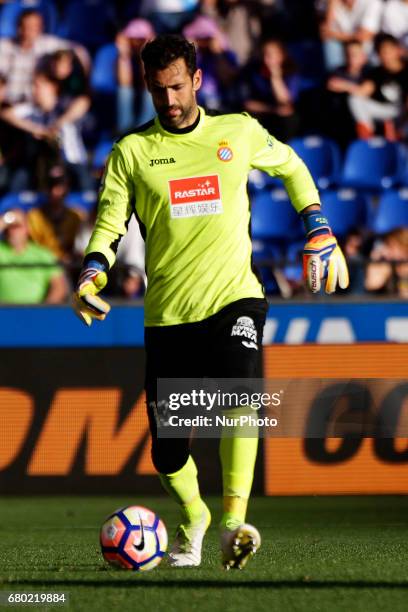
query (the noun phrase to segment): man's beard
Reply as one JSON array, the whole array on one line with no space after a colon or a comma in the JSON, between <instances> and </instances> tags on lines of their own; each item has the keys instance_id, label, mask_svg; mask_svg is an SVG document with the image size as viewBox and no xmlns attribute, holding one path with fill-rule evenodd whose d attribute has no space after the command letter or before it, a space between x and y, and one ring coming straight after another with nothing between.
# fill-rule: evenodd
<instances>
[{"instance_id":1,"label":"man's beard","mask_svg":"<svg viewBox=\"0 0 408 612\"><path fill-rule=\"evenodd\" d=\"M176 128L181 125L182 125L191 118L193 117L194 105L191 105L187 107L183 107L176 105L171 106L163 107L157 110L158 116L160 121L162 125L171 127ZM180 111L172 116L168 111Z\"/></svg>"}]
</instances>

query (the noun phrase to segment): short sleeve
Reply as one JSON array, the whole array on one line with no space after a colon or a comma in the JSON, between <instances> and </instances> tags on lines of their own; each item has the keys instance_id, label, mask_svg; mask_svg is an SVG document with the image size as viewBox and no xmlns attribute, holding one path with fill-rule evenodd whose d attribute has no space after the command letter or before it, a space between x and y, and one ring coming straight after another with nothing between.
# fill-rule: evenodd
<instances>
[{"instance_id":1,"label":"short sleeve","mask_svg":"<svg viewBox=\"0 0 408 612\"><path fill-rule=\"evenodd\" d=\"M7 39L0 39L0 73L3 77L7 78L11 63L10 60L12 49L11 47L12 43Z\"/></svg>"},{"instance_id":2,"label":"short sleeve","mask_svg":"<svg viewBox=\"0 0 408 612\"><path fill-rule=\"evenodd\" d=\"M360 25L361 28L375 34L380 31L382 14L383 8L383 3L379 0L370 0L367 2L367 6L362 18Z\"/></svg>"},{"instance_id":3,"label":"short sleeve","mask_svg":"<svg viewBox=\"0 0 408 612\"><path fill-rule=\"evenodd\" d=\"M29 103L21 103L13 106L12 109L14 114L17 118L24 119L29 118L32 114L33 110L33 106Z\"/></svg>"},{"instance_id":4,"label":"short sleeve","mask_svg":"<svg viewBox=\"0 0 408 612\"><path fill-rule=\"evenodd\" d=\"M42 264L47 264L47 268L44 268L44 276L46 276L48 281L55 277L60 276L63 272L63 268L59 265L55 256L51 251L44 247L36 245L38 252L38 259Z\"/></svg>"}]
</instances>

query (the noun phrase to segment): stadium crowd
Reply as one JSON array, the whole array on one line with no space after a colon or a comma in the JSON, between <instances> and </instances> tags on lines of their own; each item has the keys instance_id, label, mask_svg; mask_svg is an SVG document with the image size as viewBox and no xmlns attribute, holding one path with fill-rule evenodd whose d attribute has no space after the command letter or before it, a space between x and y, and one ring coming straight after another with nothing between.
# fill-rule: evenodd
<instances>
[{"instance_id":1,"label":"stadium crowd","mask_svg":"<svg viewBox=\"0 0 408 612\"><path fill-rule=\"evenodd\" d=\"M196 44L204 80L197 99L203 107L222 112L249 112L279 139L292 145L306 161L321 191L323 205L344 248L351 270L350 292L408 295L408 224L408 157L405 150L408 140L408 0L131 0L124 2L109 0L17 0L0 4L0 303L64 303L78 270L96 213L97 188L113 141L127 131L153 118L154 110L144 82L139 53L145 41L162 32L182 33ZM254 173L249 184L254 220L254 257L261 270L268 293L288 297L303 292L300 260L301 236L296 222L288 232L287 204L277 181ZM118 261L108 288L112 295L130 299L143 296L145 284L142 240L134 218L119 248ZM262 205L270 199L270 213Z\"/></svg>"}]
</instances>

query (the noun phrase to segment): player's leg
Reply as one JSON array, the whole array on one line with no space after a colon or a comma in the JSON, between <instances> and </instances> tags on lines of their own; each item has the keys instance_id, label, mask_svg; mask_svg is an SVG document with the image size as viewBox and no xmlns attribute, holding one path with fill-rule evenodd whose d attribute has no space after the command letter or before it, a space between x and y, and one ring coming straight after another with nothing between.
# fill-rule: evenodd
<instances>
[{"instance_id":1,"label":"player's leg","mask_svg":"<svg viewBox=\"0 0 408 612\"><path fill-rule=\"evenodd\" d=\"M249 558L260 545L260 537L257 529L245 523L248 501L252 485L258 445L257 431L247 429L244 433L237 427L231 436L231 429L228 436L222 436L220 442L220 457L222 466L223 486L223 504L224 510L220 525L224 567L243 567ZM212 331L217 348L216 360L212 375L218 378L260 378L262 374L262 338L267 306L265 300L253 299L245 299L229 305L214 317ZM231 416L237 416L248 408L238 408L229 412Z\"/></svg>"},{"instance_id":2,"label":"player's leg","mask_svg":"<svg viewBox=\"0 0 408 612\"><path fill-rule=\"evenodd\" d=\"M356 128L358 137L365 139L372 137L374 135L375 121L382 121L386 122L392 120L397 120L400 115L400 109L398 104L388 103L383 103L372 99L359 96L349 96L348 101L349 107L356 123Z\"/></svg>"},{"instance_id":3,"label":"player's leg","mask_svg":"<svg viewBox=\"0 0 408 612\"><path fill-rule=\"evenodd\" d=\"M183 330L186 326L174 326L162 328L147 328L145 335L146 357L146 391L149 421L152 439L152 460L164 488L179 506L181 518L174 543L170 550L169 558L172 565L182 567L200 565L202 540L211 520L210 512L201 497L198 482L196 465L190 453L190 438L163 438L158 435L156 419L158 415L157 407L163 405L157 395L157 378L167 378L198 377L197 372L191 368L197 366L197 358L192 359L190 352L192 344L191 340L194 329Z\"/></svg>"}]
</instances>

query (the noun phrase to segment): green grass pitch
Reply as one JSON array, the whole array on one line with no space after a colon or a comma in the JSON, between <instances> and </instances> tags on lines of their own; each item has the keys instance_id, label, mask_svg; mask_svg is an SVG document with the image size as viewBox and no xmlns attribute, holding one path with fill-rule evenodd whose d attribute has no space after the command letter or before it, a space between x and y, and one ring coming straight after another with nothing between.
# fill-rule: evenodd
<instances>
[{"instance_id":1,"label":"green grass pitch","mask_svg":"<svg viewBox=\"0 0 408 612\"><path fill-rule=\"evenodd\" d=\"M341 612L408 611L408 497L363 497L253 498L248 519L258 527L263 538L262 548L245 570L225 572L220 567L217 533L217 524L220 514L220 499L209 499L214 521L205 542L202 567L194 569L178 570L167 567L165 561L154 571L141 573L111 569L103 562L99 549L98 532L104 517L119 506L137 503L155 510L165 521L171 537L177 522L177 508L166 498L51 497L3 498L0 503L0 589L10 591L64 591L69 593L69 606L29 606L25 610L71 610L88 612L139 611L147 610L173 612L304 611Z\"/></svg>"}]
</instances>

